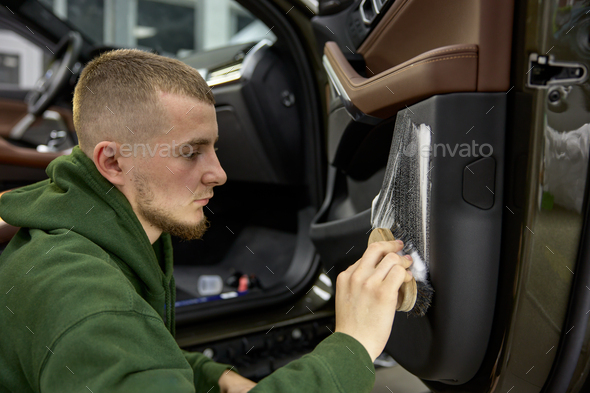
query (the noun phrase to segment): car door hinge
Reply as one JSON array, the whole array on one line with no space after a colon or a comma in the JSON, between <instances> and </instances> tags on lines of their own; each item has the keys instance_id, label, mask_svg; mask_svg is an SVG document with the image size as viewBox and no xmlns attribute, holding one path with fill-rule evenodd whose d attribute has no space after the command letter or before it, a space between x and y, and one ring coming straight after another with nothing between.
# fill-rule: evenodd
<instances>
[{"instance_id":1,"label":"car door hinge","mask_svg":"<svg viewBox=\"0 0 590 393\"><path fill-rule=\"evenodd\" d=\"M563 85L580 84L586 81L588 74L587 66L579 63L556 61L553 56L539 55L536 52L529 55L529 62L527 74L527 87L539 89L545 89L553 85Z\"/></svg>"}]
</instances>

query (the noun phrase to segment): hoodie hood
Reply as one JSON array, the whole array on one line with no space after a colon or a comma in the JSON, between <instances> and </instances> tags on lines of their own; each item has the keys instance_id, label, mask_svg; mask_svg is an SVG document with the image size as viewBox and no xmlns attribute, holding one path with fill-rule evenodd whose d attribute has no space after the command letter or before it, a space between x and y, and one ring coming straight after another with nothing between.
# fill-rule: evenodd
<instances>
[{"instance_id":1,"label":"hoodie hood","mask_svg":"<svg viewBox=\"0 0 590 393\"><path fill-rule=\"evenodd\" d=\"M70 155L57 158L50 163L46 171L49 179L11 191L3 195L0 201L0 217L9 224L19 227L40 229L46 232L64 229L76 232L99 246L118 262L123 270L136 276L147 295L146 301L163 317L166 312L166 325L173 334L173 316L174 292L170 287L174 287L172 249L170 235L164 233L153 246L126 197L122 193L100 174L92 160L76 146ZM163 261L161 269L159 259Z\"/></svg>"}]
</instances>

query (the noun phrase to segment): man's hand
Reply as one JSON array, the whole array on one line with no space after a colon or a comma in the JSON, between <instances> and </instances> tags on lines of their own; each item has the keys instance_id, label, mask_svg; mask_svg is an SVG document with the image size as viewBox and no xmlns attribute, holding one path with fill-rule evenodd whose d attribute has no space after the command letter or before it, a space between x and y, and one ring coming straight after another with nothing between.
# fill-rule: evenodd
<instances>
[{"instance_id":1,"label":"man's hand","mask_svg":"<svg viewBox=\"0 0 590 393\"><path fill-rule=\"evenodd\" d=\"M232 371L227 371L223 373L218 382L219 384L221 393L246 393L256 385L256 383L248 379L243 377L236 373Z\"/></svg>"},{"instance_id":2,"label":"man's hand","mask_svg":"<svg viewBox=\"0 0 590 393\"><path fill-rule=\"evenodd\" d=\"M381 354L390 335L398 299L398 292L403 282L408 282L412 280L412 273L406 269L412 264L410 257L401 257L395 253L402 249L403 243L396 241L376 242L369 245L362 258L338 275L336 289L336 331L348 334L358 340L367 350L373 361Z\"/></svg>"}]
</instances>

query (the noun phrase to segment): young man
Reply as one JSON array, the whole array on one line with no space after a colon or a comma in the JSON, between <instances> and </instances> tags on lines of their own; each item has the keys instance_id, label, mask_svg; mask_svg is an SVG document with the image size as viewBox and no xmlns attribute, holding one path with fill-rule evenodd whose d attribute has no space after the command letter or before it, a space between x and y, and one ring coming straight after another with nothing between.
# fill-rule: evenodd
<instances>
[{"instance_id":1,"label":"young man","mask_svg":"<svg viewBox=\"0 0 590 393\"><path fill-rule=\"evenodd\" d=\"M47 170L50 179L5 194L0 200L0 217L10 224L22 227L0 258L0 284L3 306L0 321L0 391L29 392L196 392L288 392L369 392L374 382L373 363L389 337L401 284L412 279L407 269L412 261L394 254L402 248L398 242L372 243L361 259L338 277L336 297L336 332L319 344L314 351L255 384L201 354L182 351L174 341L174 311L175 295L170 234L187 239L201 238L208 225L202 208L212 196L214 187L225 184L226 177L213 148L218 135L213 95L199 73L182 62L136 50L120 50L107 53L86 65L74 93L74 121L80 143L71 154L52 161Z\"/></svg>"}]
</instances>

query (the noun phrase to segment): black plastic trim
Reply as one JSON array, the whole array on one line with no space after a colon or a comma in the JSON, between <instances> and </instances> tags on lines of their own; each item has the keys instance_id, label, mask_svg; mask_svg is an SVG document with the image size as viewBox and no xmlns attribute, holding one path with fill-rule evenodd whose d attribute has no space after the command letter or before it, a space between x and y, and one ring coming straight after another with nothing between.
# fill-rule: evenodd
<instances>
[{"instance_id":1,"label":"black plastic trim","mask_svg":"<svg viewBox=\"0 0 590 393\"><path fill-rule=\"evenodd\" d=\"M431 97L400 112L397 116L409 116L414 124L430 125L432 132L432 144L431 167L432 191L430 199L430 278L435 291L432 306L424 318L409 317L404 313L398 313L386 351L392 355L400 365L418 377L448 385L464 384L475 376L483 361L488 347L495 309L500 261L500 243L503 208L506 113L507 99L505 93L455 93ZM328 186L328 193L324 207L313 220L310 235L326 269L334 277L361 256L365 250L370 229L371 209L347 216L337 215L329 221L328 202L337 203L338 176ZM474 151L467 156L459 153L465 144L472 146L475 141L478 145L488 144L494 149L491 155L496 163L493 205L484 210L469 204L463 198L463 172L465 167L490 153L490 148ZM447 151L445 155L436 145L444 145ZM383 154L388 157L388 149Z\"/></svg>"},{"instance_id":2,"label":"black plastic trim","mask_svg":"<svg viewBox=\"0 0 590 393\"><path fill-rule=\"evenodd\" d=\"M243 297L205 303L192 306L176 307L176 324L181 325L228 314L234 311L242 311L280 304L287 301L295 302L309 287L311 282L317 275L320 265L319 258L315 253L315 249L309 238L307 233L312 217L313 212L310 207L299 212L297 242L294 255L289 268L285 274L281 283L265 290L255 293L251 293Z\"/></svg>"},{"instance_id":3,"label":"black plastic trim","mask_svg":"<svg viewBox=\"0 0 590 393\"><path fill-rule=\"evenodd\" d=\"M465 383L475 376L483 361L487 349L494 316L500 260L500 243L503 208L506 108L506 93L454 93L432 97L398 113L398 121L405 113L416 126L423 123L431 127L431 158L430 233L430 280L435 291L432 306L424 318L408 318L405 313L398 313L386 349L402 367L422 379L435 380L452 385ZM496 160L495 193L494 205L489 210L482 210L465 202L462 195L463 171L466 165L489 153L489 149L475 149L468 156L459 154L465 144L489 144L493 149L492 157ZM442 143L446 149L439 149Z\"/></svg>"},{"instance_id":4,"label":"black plastic trim","mask_svg":"<svg viewBox=\"0 0 590 393\"><path fill-rule=\"evenodd\" d=\"M308 47L304 47L302 43L311 44L306 36L298 35L300 26L293 26L288 13L278 8L276 4L267 0L236 0L258 18L269 26L274 26L273 32L279 38L275 44L287 48L292 56L293 65L297 72L296 78L301 95L299 109L301 116L300 121L305 132L303 136L304 156L304 182L308 185L311 205L319 207L323 201L326 171L325 148L323 134L323 115L321 101L319 93L324 88L324 84L319 84L313 65L318 67L321 63L319 56L312 54Z\"/></svg>"},{"instance_id":5,"label":"black plastic trim","mask_svg":"<svg viewBox=\"0 0 590 393\"><path fill-rule=\"evenodd\" d=\"M320 206L322 201L325 183L325 168L326 162L322 134L322 118L319 81L312 65L320 65L319 59L303 47L302 43L310 44L303 37L298 35L300 26L293 26L290 17L274 3L267 0L236 0L246 9L269 26L274 26L273 31L278 38L276 45L289 51L295 69L297 73L296 77L302 97L299 101L302 127L305 133L303 137L304 151L304 182L309 188L308 192L310 208ZM301 226L297 235L306 241L304 245L296 247L296 253L291 266L283 280L289 284L289 288L276 286L262 293L252 293L246 297L224 300L223 303L216 302L201 304L196 308L189 307L176 309L176 323L181 325L254 309L278 305L282 303L293 302L310 288L318 274L320 267L319 256L315 255L315 250L308 237L307 229L312 218L308 218L305 227ZM293 274L301 278L295 281Z\"/></svg>"},{"instance_id":6,"label":"black plastic trim","mask_svg":"<svg viewBox=\"0 0 590 393\"><path fill-rule=\"evenodd\" d=\"M315 16L312 19L312 24L317 40L317 49L319 53L323 53L324 44L328 41L333 41L337 42L343 53L349 53L356 50L368 36L375 26L379 24L383 17L394 2L394 0L383 1L383 5L380 11L371 22L370 26L364 23L359 9L361 4L361 0L357 0L348 4L346 8L339 8L339 12Z\"/></svg>"},{"instance_id":7,"label":"black plastic trim","mask_svg":"<svg viewBox=\"0 0 590 393\"><path fill-rule=\"evenodd\" d=\"M409 318L403 313L397 314L390 340L386 349L404 368L421 378L441 382L440 386L464 384L476 375L487 351L494 315L500 263L500 243L503 208L506 113L507 99L505 93L455 93L432 97L401 112L398 116L409 115L415 124L424 123L432 127L432 145L437 155L432 157L432 177L430 250L431 278L435 291L432 307L424 318ZM336 203L337 169L332 169L325 204L313 221L310 234L325 267L332 278L361 256L365 249L370 227L370 209L345 217L330 221L328 215L330 204ZM458 153L465 142L472 146L474 142L491 145L496 166L493 190L495 194L493 205L484 210L468 204L463 198L463 172L465 167L490 153L489 149L479 150L466 157ZM455 152L453 156L436 149L435 144L451 145L447 150ZM475 132L468 132L473 125Z\"/></svg>"},{"instance_id":8,"label":"black plastic trim","mask_svg":"<svg viewBox=\"0 0 590 393\"><path fill-rule=\"evenodd\" d=\"M82 53L87 54L91 49L91 44L92 40L68 21L60 19L44 6L41 2L32 0L0 0L1 7L0 16L5 15L5 20L12 20L11 24L15 31L31 40L44 44L39 46L44 50L45 45L52 49L58 43L61 38L65 36L71 31L78 31L81 35L83 39L83 44ZM23 26L27 26L33 30L38 32L38 34L31 35Z\"/></svg>"}]
</instances>

